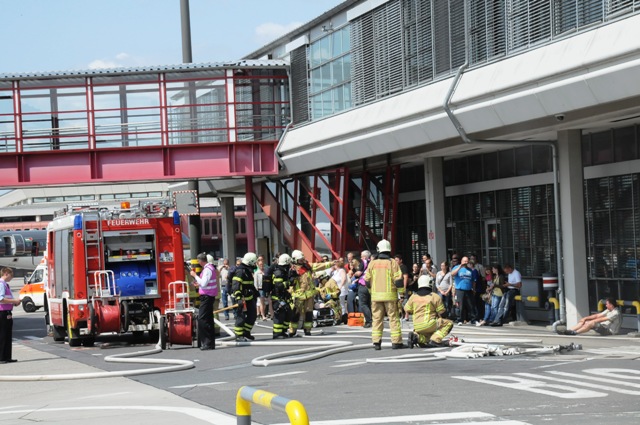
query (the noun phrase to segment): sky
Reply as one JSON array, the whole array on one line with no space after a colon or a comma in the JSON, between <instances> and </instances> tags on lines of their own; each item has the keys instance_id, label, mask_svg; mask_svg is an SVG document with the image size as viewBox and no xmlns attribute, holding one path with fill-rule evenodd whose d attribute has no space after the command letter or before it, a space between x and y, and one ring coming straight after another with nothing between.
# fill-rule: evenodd
<instances>
[{"instance_id":1,"label":"sky","mask_svg":"<svg viewBox=\"0 0 640 425\"><path fill-rule=\"evenodd\" d=\"M182 46L180 0L0 0L0 39L3 45L0 61L0 74L23 72L41 72L118 67L182 64ZM338 5L344 0L189 0L193 63L216 62L237 60Z\"/></svg>"}]
</instances>

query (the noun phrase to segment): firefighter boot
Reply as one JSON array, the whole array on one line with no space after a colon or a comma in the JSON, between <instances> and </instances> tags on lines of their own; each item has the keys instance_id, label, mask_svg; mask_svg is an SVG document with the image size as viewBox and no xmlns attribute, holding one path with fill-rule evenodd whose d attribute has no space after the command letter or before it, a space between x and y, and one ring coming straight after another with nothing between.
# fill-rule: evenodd
<instances>
[{"instance_id":1,"label":"firefighter boot","mask_svg":"<svg viewBox=\"0 0 640 425\"><path fill-rule=\"evenodd\" d=\"M244 331L244 332L243 336L247 339L251 341L254 341L255 339L255 337L251 335L249 331Z\"/></svg>"},{"instance_id":2,"label":"firefighter boot","mask_svg":"<svg viewBox=\"0 0 640 425\"><path fill-rule=\"evenodd\" d=\"M311 336L311 330L309 329L304 329L304 335L307 336Z\"/></svg>"},{"instance_id":3,"label":"firefighter boot","mask_svg":"<svg viewBox=\"0 0 640 425\"><path fill-rule=\"evenodd\" d=\"M381 350L381 343L379 342L377 343L373 343L374 349L374 350L378 351Z\"/></svg>"},{"instance_id":4,"label":"firefighter boot","mask_svg":"<svg viewBox=\"0 0 640 425\"><path fill-rule=\"evenodd\" d=\"M415 333L411 331L409 331L408 336L408 345L410 349L413 349L414 345L418 344L417 343L417 335L413 334Z\"/></svg>"}]
</instances>

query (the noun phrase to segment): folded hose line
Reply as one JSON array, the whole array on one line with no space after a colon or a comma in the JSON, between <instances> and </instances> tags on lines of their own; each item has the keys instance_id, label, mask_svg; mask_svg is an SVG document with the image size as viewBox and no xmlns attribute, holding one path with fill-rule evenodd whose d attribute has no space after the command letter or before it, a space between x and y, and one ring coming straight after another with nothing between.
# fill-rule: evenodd
<instances>
[{"instance_id":1,"label":"folded hose line","mask_svg":"<svg viewBox=\"0 0 640 425\"><path fill-rule=\"evenodd\" d=\"M167 366L144 369L138 369L123 371L111 371L80 373L45 375L22 375L18 376L0 375L0 382L16 381L55 381L59 380L92 379L118 377L170 372L195 368L195 364L191 361L174 359L135 359L131 358L145 356L162 352L161 348L157 347L151 350L139 351L131 353L125 353L108 356L104 358L105 362L135 364L169 365Z\"/></svg>"}]
</instances>

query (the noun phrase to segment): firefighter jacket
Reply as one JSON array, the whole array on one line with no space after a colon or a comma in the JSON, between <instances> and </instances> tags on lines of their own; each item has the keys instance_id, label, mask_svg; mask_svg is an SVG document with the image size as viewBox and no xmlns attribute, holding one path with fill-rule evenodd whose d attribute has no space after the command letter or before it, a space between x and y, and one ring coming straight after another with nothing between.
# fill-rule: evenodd
<instances>
[{"instance_id":1,"label":"firefighter jacket","mask_svg":"<svg viewBox=\"0 0 640 425\"><path fill-rule=\"evenodd\" d=\"M365 281L370 284L371 301L395 301L398 299L395 281L402 277L402 273L398 265L395 260L390 258L389 255L382 253L374 260L370 262L365 273Z\"/></svg>"},{"instance_id":2,"label":"firefighter jacket","mask_svg":"<svg viewBox=\"0 0 640 425\"><path fill-rule=\"evenodd\" d=\"M333 278L328 278L324 283L320 290L323 300L329 301L325 298L327 294L331 296L329 297L334 300L339 300L340 290L336 282Z\"/></svg>"},{"instance_id":3,"label":"firefighter jacket","mask_svg":"<svg viewBox=\"0 0 640 425\"><path fill-rule=\"evenodd\" d=\"M315 286L313 278L313 273L326 269L332 266L333 262L325 262L323 263L306 264L294 267L291 277L292 286L291 290L293 298L297 300L302 300L313 299L318 292Z\"/></svg>"},{"instance_id":4,"label":"firefighter jacket","mask_svg":"<svg viewBox=\"0 0 640 425\"><path fill-rule=\"evenodd\" d=\"M251 300L258 295L254 284L253 271L251 267L241 264L234 269L235 270L229 272L228 278L232 283L233 296L237 301L243 298L246 300Z\"/></svg>"},{"instance_id":5,"label":"firefighter jacket","mask_svg":"<svg viewBox=\"0 0 640 425\"><path fill-rule=\"evenodd\" d=\"M404 307L405 312L413 315L413 325L416 332L423 330L428 330L430 331L436 328L437 324L437 320L440 315L444 314L446 310L439 295L433 294L426 291L422 293L423 289L419 289L417 293L412 294Z\"/></svg>"},{"instance_id":6,"label":"firefighter jacket","mask_svg":"<svg viewBox=\"0 0 640 425\"><path fill-rule=\"evenodd\" d=\"M289 285L289 273L290 267L286 266L272 265L265 274L263 278L263 290L265 287L265 279L267 282L267 288L265 292L270 294L273 300L280 301L287 301L292 297L288 291Z\"/></svg>"}]
</instances>

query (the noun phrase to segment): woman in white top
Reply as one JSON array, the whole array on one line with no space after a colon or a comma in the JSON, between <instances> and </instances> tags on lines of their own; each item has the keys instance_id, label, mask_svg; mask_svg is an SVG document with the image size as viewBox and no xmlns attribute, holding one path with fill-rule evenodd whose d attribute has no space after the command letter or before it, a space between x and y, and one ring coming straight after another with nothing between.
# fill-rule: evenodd
<instances>
[{"instance_id":1,"label":"woman in white top","mask_svg":"<svg viewBox=\"0 0 640 425\"><path fill-rule=\"evenodd\" d=\"M265 271L264 266L264 260L260 258L257 263L257 268L254 274L254 284L259 293L259 296L257 302L257 313L260 319L264 321L267 320L265 313L265 295L262 289L262 280Z\"/></svg>"},{"instance_id":2,"label":"woman in white top","mask_svg":"<svg viewBox=\"0 0 640 425\"><path fill-rule=\"evenodd\" d=\"M435 283L436 288L438 293L442 299L444 305L447 311L447 315L451 313L452 303L452 298L453 282L451 274L449 269L449 265L447 261L445 261L440 264L440 271L436 274Z\"/></svg>"},{"instance_id":3,"label":"woman in white top","mask_svg":"<svg viewBox=\"0 0 640 425\"><path fill-rule=\"evenodd\" d=\"M340 294L339 299L343 315L347 313L347 306L348 284L347 275L346 271L344 267L344 260L340 257L336 262L333 270L331 276L337 284L340 290ZM341 319L342 318L336 318L336 320Z\"/></svg>"}]
</instances>

